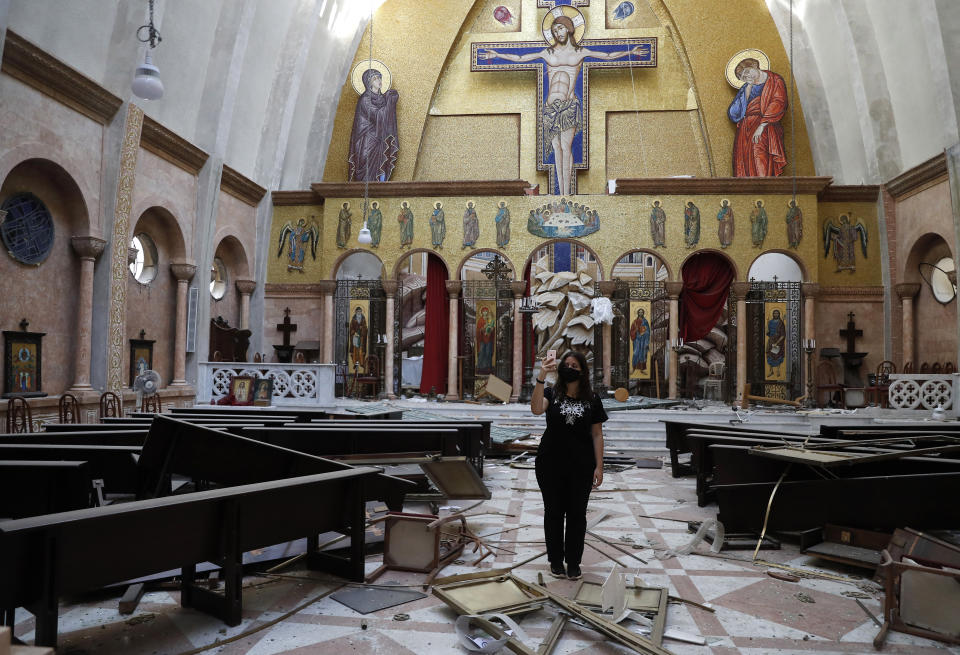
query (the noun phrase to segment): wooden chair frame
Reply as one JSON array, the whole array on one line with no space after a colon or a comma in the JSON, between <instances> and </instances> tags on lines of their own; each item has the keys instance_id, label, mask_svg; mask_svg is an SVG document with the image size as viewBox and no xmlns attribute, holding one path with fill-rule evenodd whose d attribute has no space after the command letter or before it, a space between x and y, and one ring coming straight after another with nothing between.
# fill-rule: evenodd
<instances>
[{"instance_id":1,"label":"wooden chair frame","mask_svg":"<svg viewBox=\"0 0 960 655\"><path fill-rule=\"evenodd\" d=\"M101 421L107 417L122 417L123 411L122 399L114 392L107 391L101 395L99 403L99 417Z\"/></svg>"},{"instance_id":2,"label":"wooden chair frame","mask_svg":"<svg viewBox=\"0 0 960 655\"><path fill-rule=\"evenodd\" d=\"M26 433L33 433L33 423L31 410L29 404L24 398L15 396L9 399L8 403L6 419L6 432L11 434Z\"/></svg>"},{"instance_id":3,"label":"wooden chair frame","mask_svg":"<svg viewBox=\"0 0 960 655\"><path fill-rule=\"evenodd\" d=\"M467 542L468 531L463 514L454 514L441 519L437 515L390 512L384 518L384 556L382 565L365 578L368 584L388 570L412 571L429 574L423 583L424 587L429 586L442 569L461 554ZM424 532L419 543L413 543L409 539L391 542L392 531L399 525L404 523L409 524L423 524ZM418 550L417 557L422 560L426 540L432 542L432 558L423 566L415 565L405 558L411 548ZM446 525L459 521L459 525L444 529Z\"/></svg>"},{"instance_id":4,"label":"wooden chair frame","mask_svg":"<svg viewBox=\"0 0 960 655\"><path fill-rule=\"evenodd\" d=\"M60 398L58 404L58 420L60 424L77 424L82 423L79 408L79 404L75 396L69 393L64 393Z\"/></svg>"}]
</instances>

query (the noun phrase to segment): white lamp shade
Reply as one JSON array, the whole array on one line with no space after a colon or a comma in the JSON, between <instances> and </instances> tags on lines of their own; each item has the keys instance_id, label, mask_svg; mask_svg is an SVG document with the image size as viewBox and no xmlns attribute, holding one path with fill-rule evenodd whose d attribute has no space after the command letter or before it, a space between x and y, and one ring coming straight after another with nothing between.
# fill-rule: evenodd
<instances>
[{"instance_id":1,"label":"white lamp shade","mask_svg":"<svg viewBox=\"0 0 960 655\"><path fill-rule=\"evenodd\" d=\"M372 243L372 236L370 231L367 226L366 221L361 229L358 234L358 242L362 244L368 244Z\"/></svg>"},{"instance_id":2,"label":"white lamp shade","mask_svg":"<svg viewBox=\"0 0 960 655\"><path fill-rule=\"evenodd\" d=\"M159 69L153 65L149 50L147 50L144 63L137 67L132 85L132 91L138 97L148 100L156 100L161 98L164 92L164 88L159 73Z\"/></svg>"}]
</instances>

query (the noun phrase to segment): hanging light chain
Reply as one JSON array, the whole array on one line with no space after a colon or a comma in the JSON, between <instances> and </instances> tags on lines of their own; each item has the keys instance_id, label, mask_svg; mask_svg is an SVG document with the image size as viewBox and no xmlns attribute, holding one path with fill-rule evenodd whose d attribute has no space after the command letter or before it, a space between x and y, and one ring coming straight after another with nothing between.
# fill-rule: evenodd
<instances>
[{"instance_id":1,"label":"hanging light chain","mask_svg":"<svg viewBox=\"0 0 960 655\"><path fill-rule=\"evenodd\" d=\"M149 43L152 50L155 46L162 41L160 33L154 26L154 0L148 0L149 4L149 23L138 28L136 35L138 40L143 43ZM145 29L148 33L145 39L141 34Z\"/></svg>"}]
</instances>

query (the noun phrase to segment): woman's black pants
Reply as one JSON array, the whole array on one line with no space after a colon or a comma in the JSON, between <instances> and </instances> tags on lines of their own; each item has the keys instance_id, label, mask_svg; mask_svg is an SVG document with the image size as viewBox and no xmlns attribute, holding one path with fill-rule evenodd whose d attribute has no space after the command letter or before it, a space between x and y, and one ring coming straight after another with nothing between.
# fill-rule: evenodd
<instances>
[{"instance_id":1,"label":"woman's black pants","mask_svg":"<svg viewBox=\"0 0 960 655\"><path fill-rule=\"evenodd\" d=\"M593 480L593 466L584 467L583 463L555 462L538 457L536 463L536 477L544 502L544 530L549 563L558 565L579 566L583 555L586 526L586 511Z\"/></svg>"}]
</instances>

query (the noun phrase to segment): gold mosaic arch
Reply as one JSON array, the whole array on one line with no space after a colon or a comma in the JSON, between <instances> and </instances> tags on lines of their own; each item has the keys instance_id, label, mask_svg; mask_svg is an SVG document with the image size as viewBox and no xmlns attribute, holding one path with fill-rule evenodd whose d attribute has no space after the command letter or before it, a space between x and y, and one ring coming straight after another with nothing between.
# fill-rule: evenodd
<instances>
[{"instance_id":1,"label":"gold mosaic arch","mask_svg":"<svg viewBox=\"0 0 960 655\"><path fill-rule=\"evenodd\" d=\"M507 255L500 250L493 248L479 248L471 251L462 258L457 268L457 276L455 279L459 281L462 279L463 269L464 265L474 256L482 252L492 252L500 256L500 257L509 267L514 280L519 279L516 267Z\"/></svg>"},{"instance_id":2,"label":"gold mosaic arch","mask_svg":"<svg viewBox=\"0 0 960 655\"><path fill-rule=\"evenodd\" d=\"M808 270L808 268L801 258L798 257L796 253L789 250L776 248L765 249L761 252L751 261L747 267L747 276L754 263L761 257L770 254L780 254L788 257L797 264L800 270L802 282L811 282Z\"/></svg>"},{"instance_id":3,"label":"gold mosaic arch","mask_svg":"<svg viewBox=\"0 0 960 655\"><path fill-rule=\"evenodd\" d=\"M381 277L385 274L387 269L382 258L370 249L366 248L352 248L343 252L335 261L331 269L330 280L336 280L337 273L342 263L349 257L354 254L361 253L365 253L373 256L381 263Z\"/></svg>"},{"instance_id":4,"label":"gold mosaic arch","mask_svg":"<svg viewBox=\"0 0 960 655\"><path fill-rule=\"evenodd\" d=\"M701 254L710 253L719 255L724 258L731 267L734 273L734 281L741 281L740 274L735 261L725 252L719 249L709 248L703 248L692 252L682 259L680 266L678 268L678 281L682 281L683 269L688 261L693 257Z\"/></svg>"},{"instance_id":5,"label":"gold mosaic arch","mask_svg":"<svg viewBox=\"0 0 960 655\"><path fill-rule=\"evenodd\" d=\"M667 270L667 281L673 281L674 279L670 264L661 254L654 249L644 248L636 248L624 252L616 258L610 269L609 279L612 280L615 278L614 273L615 268L624 257L633 253L638 252L654 255Z\"/></svg>"},{"instance_id":6,"label":"gold mosaic arch","mask_svg":"<svg viewBox=\"0 0 960 655\"><path fill-rule=\"evenodd\" d=\"M600 274L600 279L596 281L603 281L604 277L604 271L601 259L595 249L578 239L556 238L545 240L537 245L529 252L522 271L526 272L528 268L532 263L534 255L537 251L554 243L564 242L583 247L593 255L597 263L598 270Z\"/></svg>"},{"instance_id":7,"label":"gold mosaic arch","mask_svg":"<svg viewBox=\"0 0 960 655\"><path fill-rule=\"evenodd\" d=\"M415 248L404 252L398 256L393 266L391 279L395 280L399 280L399 272L402 265L408 260L409 256L421 253L425 253L436 256L443 264L446 270L447 279L450 280L450 264L441 254L434 249L430 248Z\"/></svg>"}]
</instances>

